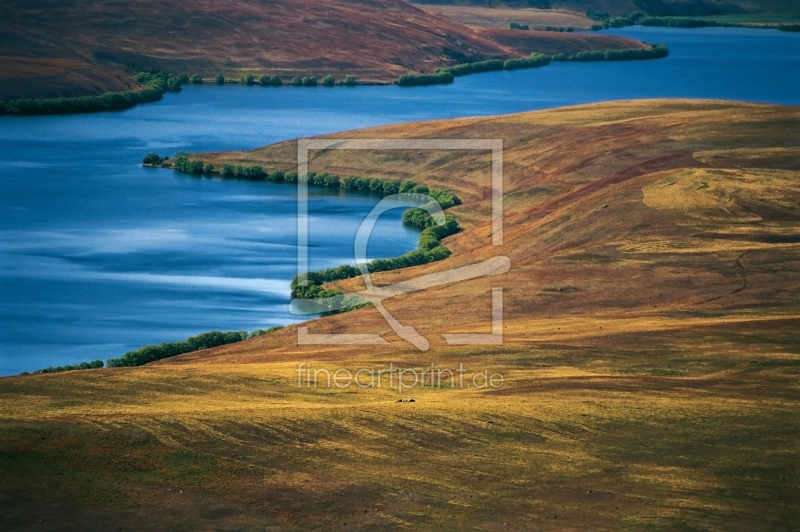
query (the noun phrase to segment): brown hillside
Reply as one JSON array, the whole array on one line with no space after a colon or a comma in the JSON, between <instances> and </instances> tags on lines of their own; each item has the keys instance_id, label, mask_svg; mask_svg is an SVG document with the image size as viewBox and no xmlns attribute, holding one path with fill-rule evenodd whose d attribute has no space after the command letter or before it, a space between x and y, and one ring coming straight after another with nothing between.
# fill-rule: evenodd
<instances>
[{"instance_id":1,"label":"brown hillside","mask_svg":"<svg viewBox=\"0 0 800 532\"><path fill-rule=\"evenodd\" d=\"M531 30L525 31L502 29L487 29L480 30L485 35L501 45L518 50L530 50L551 55L562 53L570 55L580 51L590 51L594 49L601 49L605 50L620 48L619 38L607 35L586 33L563 33ZM636 41L629 41L623 45L628 48L646 48L647 44Z\"/></svg>"},{"instance_id":2,"label":"brown hillside","mask_svg":"<svg viewBox=\"0 0 800 532\"><path fill-rule=\"evenodd\" d=\"M411 178L456 190L465 202L452 210L465 230L446 240L454 255L436 264L373 276L381 285L503 254L511 258L512 269L504 275L448 285L385 301L399 322L416 327L434 346L422 353L394 335L374 307L307 322L310 332L381 332L389 345L297 347L295 327L236 344L136 368L92 370L0 379L0 525L10 530L634 530L707 530L712 531L793 530L800 521L800 271L800 108L704 101L639 101L607 103L514 115L397 125L343 133L339 137L501 138L505 145L505 244L497 249L490 245L488 156L481 152L312 152L311 170ZM399 392L383 377L381 386L336 388L298 386L297 368L302 361L319 370L465 367L465 387L455 378ZM440 332L489 332L489 289L504 286L504 345L444 347ZM294 162L297 144L288 142L254 151L203 156L207 162L244 161L289 168ZM504 376L502 388L468 387L483 370ZM358 290L353 279L339 286Z\"/></svg>"},{"instance_id":3,"label":"brown hillside","mask_svg":"<svg viewBox=\"0 0 800 532\"><path fill-rule=\"evenodd\" d=\"M588 30L595 22L588 18L584 14L564 9L539 9L522 7L514 8L502 8L483 6L450 5L434 4L422 4L425 9L441 14L449 18L470 26L503 29L507 29L512 21L527 25L534 29L544 29L545 26L566 27L570 26L577 30Z\"/></svg>"},{"instance_id":4,"label":"brown hillside","mask_svg":"<svg viewBox=\"0 0 800 532\"><path fill-rule=\"evenodd\" d=\"M4 2L4 16L0 22L0 100L22 97L70 96L119 89L131 83L130 74L140 70L163 70L174 73L200 74L209 79L218 73L238 79L245 73L278 75L287 80L296 75L354 75L362 81L390 82L407 71L429 71L458 62L497 57L513 57L550 49L552 39L545 36L518 42L497 43L492 35L399 0L313 0L215 2L208 0L190 2L143 0L129 2L76 0L69 2L46 0ZM630 39L589 36L570 50L623 48L637 45Z\"/></svg>"},{"instance_id":5,"label":"brown hillside","mask_svg":"<svg viewBox=\"0 0 800 532\"><path fill-rule=\"evenodd\" d=\"M792 0L507 0L498 2L494 0L414 0L414 3L425 5L439 5L459 7L483 7L492 9L521 8L552 9L563 9L583 14L590 10L607 12L613 15L628 14L639 11L656 16L691 16L732 15L748 13L798 14L797 3Z\"/></svg>"},{"instance_id":6,"label":"brown hillside","mask_svg":"<svg viewBox=\"0 0 800 532\"><path fill-rule=\"evenodd\" d=\"M358 153L339 151L318 154L312 161L311 170L412 179L456 191L465 203L452 210L466 230L445 241L455 254L444 262L375 276L381 284L390 284L426 273L473 263L498 254L510 256L513 269L501 279L505 289L506 342L525 344L544 342L604 342L615 328L675 328L680 322L703 324L726 316L739 321L754 316L798 317L800 286L800 242L796 236L800 219L797 182L800 165L800 109L711 102L643 101L599 104L491 118L462 119L376 128L339 135L343 137L502 138L505 146L505 243L500 250L491 246L489 155L470 153ZM489 277L390 300L389 307L397 317L442 344L438 332L480 329L488 314L486 296L499 279ZM262 164L267 168L291 168L296 152L293 141L242 154L204 155L203 160L215 164L239 161ZM375 328L393 336L375 309L318 320L311 329L323 331ZM218 362L247 359L268 360L274 355L260 341L220 349L215 356L199 355L179 359L190 363L197 357ZM274 344L279 351L304 352L286 346L292 333L287 332ZM360 279L339 283L349 290L361 289ZM570 327L551 326L559 315Z\"/></svg>"}]
</instances>

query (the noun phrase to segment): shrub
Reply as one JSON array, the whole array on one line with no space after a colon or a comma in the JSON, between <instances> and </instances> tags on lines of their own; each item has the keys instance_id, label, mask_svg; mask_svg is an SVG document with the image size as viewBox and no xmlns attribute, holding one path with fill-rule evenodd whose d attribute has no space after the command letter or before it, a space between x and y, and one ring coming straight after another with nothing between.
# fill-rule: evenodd
<instances>
[{"instance_id":1,"label":"shrub","mask_svg":"<svg viewBox=\"0 0 800 532\"><path fill-rule=\"evenodd\" d=\"M571 56L571 60L576 61L600 61L605 60L606 56L604 51L599 50L595 51L586 51L580 52Z\"/></svg>"},{"instance_id":2,"label":"shrub","mask_svg":"<svg viewBox=\"0 0 800 532\"><path fill-rule=\"evenodd\" d=\"M454 76L461 76L476 73L503 70L504 61L500 59L492 59L484 61L458 64L444 69L437 69L434 73L445 71L449 72Z\"/></svg>"},{"instance_id":3,"label":"shrub","mask_svg":"<svg viewBox=\"0 0 800 532\"><path fill-rule=\"evenodd\" d=\"M410 192L416 185L416 183L412 181L408 180L401 182L399 192L402 193L410 193Z\"/></svg>"},{"instance_id":4,"label":"shrub","mask_svg":"<svg viewBox=\"0 0 800 532\"><path fill-rule=\"evenodd\" d=\"M432 74L406 74L399 76L396 82L398 86L417 86L439 84L448 84L453 82L454 76L451 72L445 70Z\"/></svg>"},{"instance_id":5,"label":"shrub","mask_svg":"<svg viewBox=\"0 0 800 532\"><path fill-rule=\"evenodd\" d=\"M440 205L442 209L446 209L453 206L461 204L461 200L457 196L451 192L446 190L436 189L431 189L428 193L431 197L435 199Z\"/></svg>"},{"instance_id":6,"label":"shrub","mask_svg":"<svg viewBox=\"0 0 800 532\"><path fill-rule=\"evenodd\" d=\"M202 160L191 160L181 154L181 156L177 156L173 162L173 170L193 174L199 174L203 173L204 166Z\"/></svg>"},{"instance_id":7,"label":"shrub","mask_svg":"<svg viewBox=\"0 0 800 532\"><path fill-rule=\"evenodd\" d=\"M302 78L302 85L308 87L317 86L318 82L316 76L307 76Z\"/></svg>"},{"instance_id":8,"label":"shrub","mask_svg":"<svg viewBox=\"0 0 800 532\"><path fill-rule=\"evenodd\" d=\"M513 21L509 23L509 29L516 30L529 30L529 25L525 24L521 24L515 21Z\"/></svg>"},{"instance_id":9,"label":"shrub","mask_svg":"<svg viewBox=\"0 0 800 532\"><path fill-rule=\"evenodd\" d=\"M327 87L332 87L334 86L336 81L334 77L330 75L326 75L328 76L323 77L322 82L323 85Z\"/></svg>"},{"instance_id":10,"label":"shrub","mask_svg":"<svg viewBox=\"0 0 800 532\"><path fill-rule=\"evenodd\" d=\"M278 76L270 75L263 75L258 78L258 83L263 86L282 86L282 81Z\"/></svg>"},{"instance_id":11,"label":"shrub","mask_svg":"<svg viewBox=\"0 0 800 532\"><path fill-rule=\"evenodd\" d=\"M712 27L721 26L727 26L732 24L719 23L703 19L695 19L672 17L644 17L637 21L641 26L660 26L667 27L690 28Z\"/></svg>"},{"instance_id":12,"label":"shrub","mask_svg":"<svg viewBox=\"0 0 800 532\"><path fill-rule=\"evenodd\" d=\"M139 366L151 362L186 353L237 342L247 339L250 335L245 331L233 331L229 332L212 331L188 338L186 341L146 346L137 350L127 352L118 358L112 358L107 361L109 367Z\"/></svg>"},{"instance_id":13,"label":"shrub","mask_svg":"<svg viewBox=\"0 0 800 532\"><path fill-rule=\"evenodd\" d=\"M169 77L167 80L167 90L171 92L181 92L181 84L180 80L176 77Z\"/></svg>"},{"instance_id":14,"label":"shrub","mask_svg":"<svg viewBox=\"0 0 800 532\"><path fill-rule=\"evenodd\" d=\"M280 182L284 180L284 172L279 170L274 170L268 174L267 177L268 180L276 182Z\"/></svg>"},{"instance_id":15,"label":"shrub","mask_svg":"<svg viewBox=\"0 0 800 532\"><path fill-rule=\"evenodd\" d=\"M641 60L662 58L669 56L669 51L668 47L662 44L649 44L649 48L609 50L605 51L585 51L572 55L568 56L562 53L552 56L552 61L606 61L629 60Z\"/></svg>"},{"instance_id":16,"label":"shrub","mask_svg":"<svg viewBox=\"0 0 800 532\"><path fill-rule=\"evenodd\" d=\"M601 12L592 10L588 10L586 14L587 18L597 21L604 21L609 19L610 17L609 13L605 12Z\"/></svg>"},{"instance_id":17,"label":"shrub","mask_svg":"<svg viewBox=\"0 0 800 532\"><path fill-rule=\"evenodd\" d=\"M404 224L411 225L420 229L424 229L436 225L436 222L426 209L419 208L410 208L403 213L402 220Z\"/></svg>"},{"instance_id":18,"label":"shrub","mask_svg":"<svg viewBox=\"0 0 800 532\"><path fill-rule=\"evenodd\" d=\"M213 165L209 164L206 164L203 168L203 174L207 174L205 175L211 174L214 172L214 168Z\"/></svg>"},{"instance_id":19,"label":"shrub","mask_svg":"<svg viewBox=\"0 0 800 532\"><path fill-rule=\"evenodd\" d=\"M190 80L187 74L182 74L177 77L178 81L182 84L188 84Z\"/></svg>"},{"instance_id":20,"label":"shrub","mask_svg":"<svg viewBox=\"0 0 800 532\"><path fill-rule=\"evenodd\" d=\"M136 82L146 84L143 88L133 91L108 92L100 95L69 98L19 99L3 103L0 107L0 114L11 114L28 115L80 113L127 109L136 105L161 99L164 92L180 90L180 81L175 77L171 77L162 72L140 72L135 77Z\"/></svg>"},{"instance_id":21,"label":"shrub","mask_svg":"<svg viewBox=\"0 0 800 532\"><path fill-rule=\"evenodd\" d=\"M291 80L291 84L294 86L302 86L302 78L296 76Z\"/></svg>"},{"instance_id":22,"label":"shrub","mask_svg":"<svg viewBox=\"0 0 800 532\"><path fill-rule=\"evenodd\" d=\"M273 326L266 329L258 329L248 334L248 338L252 338L260 336L274 332L278 330L284 329L284 326Z\"/></svg>"},{"instance_id":23,"label":"shrub","mask_svg":"<svg viewBox=\"0 0 800 532\"><path fill-rule=\"evenodd\" d=\"M164 161L164 158L160 156L154 152L149 152L143 159L143 164L159 164Z\"/></svg>"},{"instance_id":24,"label":"shrub","mask_svg":"<svg viewBox=\"0 0 800 532\"><path fill-rule=\"evenodd\" d=\"M34 371L33 374L39 374L54 373L68 371L83 370L104 368L104 363L100 360L96 360L91 362L82 362L78 364L45 368ZM20 375L28 375L31 373L24 372Z\"/></svg>"},{"instance_id":25,"label":"shrub","mask_svg":"<svg viewBox=\"0 0 800 532\"><path fill-rule=\"evenodd\" d=\"M198 76L197 74L192 76L191 81L194 84L199 84L203 83L203 79L199 74Z\"/></svg>"},{"instance_id":26,"label":"shrub","mask_svg":"<svg viewBox=\"0 0 800 532\"><path fill-rule=\"evenodd\" d=\"M534 53L530 57L524 58L517 58L509 59L504 62L504 68L508 70L539 67L547 65L550 61L550 57L546 55Z\"/></svg>"},{"instance_id":27,"label":"shrub","mask_svg":"<svg viewBox=\"0 0 800 532\"><path fill-rule=\"evenodd\" d=\"M441 260L449 256L451 252L441 244L440 240L461 230L454 216L446 215L443 225L438 225L431 215L424 209L414 208L406 211L403 216L403 221L410 224L423 229L419 237L418 250L410 252L399 257L387 259L375 259L367 264L367 270L372 273L413 266ZM306 286L300 286L300 276L296 276L291 282L292 297L306 299L321 299L341 295L338 291L324 288L320 285L338 280L356 277L360 275L360 269L354 266L345 265L305 274L307 281ZM346 307L343 303L342 312L360 306ZM344 183L353 183L352 176L344 179ZM454 194L444 191L437 191L444 194ZM418 185L413 188L424 187L427 191L427 187Z\"/></svg>"},{"instance_id":28,"label":"shrub","mask_svg":"<svg viewBox=\"0 0 800 532\"><path fill-rule=\"evenodd\" d=\"M234 168L232 165L228 164L223 164L223 165L220 172L221 176L225 178L229 178L234 176Z\"/></svg>"},{"instance_id":29,"label":"shrub","mask_svg":"<svg viewBox=\"0 0 800 532\"><path fill-rule=\"evenodd\" d=\"M782 24L778 26L778 30L780 31L789 32L800 32L800 24Z\"/></svg>"},{"instance_id":30,"label":"shrub","mask_svg":"<svg viewBox=\"0 0 800 532\"><path fill-rule=\"evenodd\" d=\"M342 85L352 87L357 85L355 76L351 75L347 75L344 79L339 81L338 83Z\"/></svg>"},{"instance_id":31,"label":"shrub","mask_svg":"<svg viewBox=\"0 0 800 532\"><path fill-rule=\"evenodd\" d=\"M254 76L251 74L246 74L242 79L242 83L249 86L249 85L253 85L255 82Z\"/></svg>"}]
</instances>

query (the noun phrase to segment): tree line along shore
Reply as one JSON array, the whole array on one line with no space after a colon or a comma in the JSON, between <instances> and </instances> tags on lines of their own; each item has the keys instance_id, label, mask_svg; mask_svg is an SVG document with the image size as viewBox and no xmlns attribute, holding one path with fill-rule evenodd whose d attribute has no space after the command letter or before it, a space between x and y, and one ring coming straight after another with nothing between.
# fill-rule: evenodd
<instances>
[{"instance_id":1,"label":"tree line along shore","mask_svg":"<svg viewBox=\"0 0 800 532\"><path fill-rule=\"evenodd\" d=\"M258 165L223 165L219 171L197 159L190 159L181 153L173 159L150 153L143 158L143 166L166 168L194 175L216 175L226 178L260 180L291 184L301 180L312 186L347 189L384 195L405 194L419 199L428 198L436 202L444 209L460 204L461 200L450 191L428 187L409 180L404 181L352 176L342 177L335 174L310 172L300 177L296 171L273 170L268 172ZM199 334L184 341L150 345L125 353L117 358L59 366L53 366L37 370L31 374L44 374L114 367L132 367L179 355L246 340L282 329L282 325L254 331L211 331ZM395 258L375 259L366 265L370 273L397 269L441 260L450 256L450 250L441 243L441 239L461 231L454 216L448 215L433 217L424 206L405 210L402 223L421 229L417 249ZM293 278L290 285L292 297L309 300L319 314L326 315L358 309L372 304L351 295L345 295L335 289L322 287L326 283L360 276L362 270L349 264L317 271L306 272Z\"/></svg>"},{"instance_id":2,"label":"tree line along shore","mask_svg":"<svg viewBox=\"0 0 800 532\"><path fill-rule=\"evenodd\" d=\"M403 223L421 229L418 244L418 249L397 257L385 259L376 259L365 265L367 271L371 273L404 268L442 260L450 256L450 250L442 244L441 240L460 231L460 226L453 215L432 216L433 203L443 210L461 204L460 198L449 190L433 189L410 180L404 181L374 177L342 176L336 174L309 172L301 176L294 170L286 171L278 169L266 170L260 165L241 165L223 164L219 170L199 159L191 159L185 154L179 152L173 160L152 152L143 157L143 166L170 168L179 172L208 177L216 175L225 178L269 181L279 183L290 183L304 182L311 186L333 188L372 193L383 195L402 194L427 202L423 207L407 209L403 215ZM369 304L350 296L345 296L338 290L322 287L325 283L361 276L361 268L349 265L344 265L315 272L306 272L293 278L291 285L293 298L316 301L315 312L323 314L360 308Z\"/></svg>"},{"instance_id":3,"label":"tree line along shore","mask_svg":"<svg viewBox=\"0 0 800 532\"><path fill-rule=\"evenodd\" d=\"M134 79L141 87L135 90L112 92L92 96L49 98L30 98L0 101L0 115L38 115L87 113L124 110L140 104L161 100L166 92L180 92L183 85L210 83L221 85L232 83L250 86L277 87L288 85L295 87L333 87L338 86L353 87L361 83L353 75L347 75L338 79L330 75L319 78L314 75L296 76L286 82L278 76L265 74L257 77L251 73L237 79L228 79L221 73L212 78L205 78L198 74L190 76L186 74L174 75L163 72L139 72ZM527 57L489 60L457 64L450 67L438 68L432 73L411 73L400 75L394 83L406 87L452 83L455 77L484 72L542 67L553 61L609 61L658 59L669 55L669 49L663 44L651 44L646 48L587 51L570 54L547 55L534 52Z\"/></svg>"}]
</instances>

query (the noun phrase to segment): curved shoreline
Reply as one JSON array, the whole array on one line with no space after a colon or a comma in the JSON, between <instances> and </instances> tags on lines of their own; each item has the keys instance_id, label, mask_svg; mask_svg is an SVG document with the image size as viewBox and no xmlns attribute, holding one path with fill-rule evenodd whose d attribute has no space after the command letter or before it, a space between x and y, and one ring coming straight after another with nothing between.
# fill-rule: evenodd
<instances>
[{"instance_id":1,"label":"curved shoreline","mask_svg":"<svg viewBox=\"0 0 800 532\"><path fill-rule=\"evenodd\" d=\"M120 111L134 107L138 104L161 100L165 92L180 92L182 84L234 84L250 86L275 87L284 85L301 88L344 86L350 88L359 85L369 86L394 85L405 87L452 83L456 77L492 71L525 69L546 66L552 61L603 61L659 59L668 56L669 51L666 45L642 43L650 48L626 48L603 50L587 50L568 55L564 53L551 55L532 52L530 56L462 63L437 69L432 73L405 73L392 82L365 81L360 83L351 75L330 84L319 84L316 76L296 77L288 84L278 78L279 83L259 83L253 74L248 74L241 79L229 80L219 75L216 79L191 77L185 74L177 75L141 72L135 76L138 82L141 76L147 77L146 86L135 90L116 92L109 92L99 95L68 98L28 98L0 101L0 116L36 116L60 114L80 114L110 111ZM150 80L162 79L163 83L155 87Z\"/></svg>"},{"instance_id":2,"label":"curved shoreline","mask_svg":"<svg viewBox=\"0 0 800 532\"><path fill-rule=\"evenodd\" d=\"M310 186L360 191L385 195L406 194L412 198L421 200L427 198L436 203L442 211L461 204L461 200L453 193L444 189L432 189L409 180L404 181L350 176L343 178L335 174L309 172L301 176L295 171L274 170L268 173L259 165L234 167L226 164L218 171L211 165L204 165L201 159L191 160L181 155L168 163L153 152L144 157L143 166L153 168L163 168L196 176L218 175L222 178L229 178L290 184L303 181ZM403 223L422 229L418 241L418 248L402 255L385 259L375 259L366 265L369 272L396 270L442 260L450 256L450 250L442 244L441 240L462 230L453 215L446 215L443 220L435 220L424 207L407 209L403 215ZM292 297L319 301L338 296L345 296L337 290L321 288L327 283L357 277L362 274L357 267L341 265L317 271L301 272L291 280ZM352 310L365 306L359 301L352 301L341 311Z\"/></svg>"}]
</instances>

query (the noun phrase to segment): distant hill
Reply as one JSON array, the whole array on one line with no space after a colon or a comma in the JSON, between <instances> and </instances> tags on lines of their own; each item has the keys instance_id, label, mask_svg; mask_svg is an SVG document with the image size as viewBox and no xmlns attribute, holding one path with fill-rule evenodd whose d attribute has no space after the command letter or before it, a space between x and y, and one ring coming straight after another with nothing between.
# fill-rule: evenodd
<instances>
[{"instance_id":1,"label":"distant hill","mask_svg":"<svg viewBox=\"0 0 800 532\"><path fill-rule=\"evenodd\" d=\"M641 11L653 16L697 16L726 15L748 13L798 13L800 9L797 2L790 0L506 0L499 2L491 0L413 0L418 4L456 5L498 7L516 7L550 9L569 9L583 13L589 10L605 11L613 15Z\"/></svg>"},{"instance_id":2,"label":"distant hill","mask_svg":"<svg viewBox=\"0 0 800 532\"><path fill-rule=\"evenodd\" d=\"M388 82L409 71L432 72L437 67L487 58L523 56L533 51L604 49L636 47L635 41L599 35L579 38L574 43L550 35L530 34L510 39L506 32L469 27L400 0L244 0L236 2L157 0L112 1L7 0L4 4L4 15L0 23L0 98L76 96L132 87L132 73L143 70L159 70L211 77L219 73L235 79L247 73L277 75L287 79L297 75L354 75L361 81Z\"/></svg>"}]
</instances>

